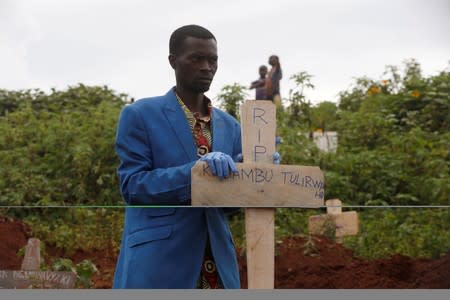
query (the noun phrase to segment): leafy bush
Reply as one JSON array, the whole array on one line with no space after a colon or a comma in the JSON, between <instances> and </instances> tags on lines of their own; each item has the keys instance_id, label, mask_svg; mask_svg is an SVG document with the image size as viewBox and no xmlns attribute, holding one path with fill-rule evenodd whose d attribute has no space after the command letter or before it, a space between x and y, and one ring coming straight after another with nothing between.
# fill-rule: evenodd
<instances>
[{"instance_id":1,"label":"leafy bush","mask_svg":"<svg viewBox=\"0 0 450 300\"><path fill-rule=\"evenodd\" d=\"M3 93L6 102L15 104L0 104L4 107L17 107L0 118L0 163L0 205L39 205L43 206L56 205L109 205L122 203L117 187L116 167L119 163L114 151L114 138L119 113L124 103L124 98L105 88L94 87L90 88L81 85L63 92L55 91L48 96L41 92ZM5 96L21 94L17 102Z\"/></svg>"},{"instance_id":2,"label":"leafy bush","mask_svg":"<svg viewBox=\"0 0 450 300\"><path fill-rule=\"evenodd\" d=\"M63 250L67 255L71 255L78 250L91 250L93 249L102 250L110 254L117 253L120 246L120 241L123 228L123 209L111 208L72 208L68 209L62 208L42 208L40 209L27 209L28 214L24 217L24 221L29 224L32 229L34 236L44 241L48 244Z\"/></svg>"},{"instance_id":3,"label":"leafy bush","mask_svg":"<svg viewBox=\"0 0 450 300\"><path fill-rule=\"evenodd\" d=\"M417 257L438 258L449 251L450 247L450 209L446 208L436 209L438 208L404 209L370 209L360 212L361 227L359 236L345 238L345 246L352 248L357 256L372 259L382 258L397 253L412 257Z\"/></svg>"},{"instance_id":4,"label":"leafy bush","mask_svg":"<svg viewBox=\"0 0 450 300\"><path fill-rule=\"evenodd\" d=\"M98 270L94 263L89 260L84 260L74 265L73 261L71 259L63 258L58 258L54 263L51 268L54 271L61 271L72 272L76 274L77 278L75 284L76 288L91 288L91 280L93 275L98 272Z\"/></svg>"}]
</instances>

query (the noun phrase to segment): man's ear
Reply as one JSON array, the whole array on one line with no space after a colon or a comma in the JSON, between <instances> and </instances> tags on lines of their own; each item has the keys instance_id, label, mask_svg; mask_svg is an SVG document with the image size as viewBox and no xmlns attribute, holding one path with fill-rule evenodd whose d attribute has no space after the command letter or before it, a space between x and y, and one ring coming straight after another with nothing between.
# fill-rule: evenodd
<instances>
[{"instance_id":1,"label":"man's ear","mask_svg":"<svg viewBox=\"0 0 450 300\"><path fill-rule=\"evenodd\" d=\"M170 64L173 69L175 69L176 65L176 56L173 54L169 54L168 59Z\"/></svg>"}]
</instances>

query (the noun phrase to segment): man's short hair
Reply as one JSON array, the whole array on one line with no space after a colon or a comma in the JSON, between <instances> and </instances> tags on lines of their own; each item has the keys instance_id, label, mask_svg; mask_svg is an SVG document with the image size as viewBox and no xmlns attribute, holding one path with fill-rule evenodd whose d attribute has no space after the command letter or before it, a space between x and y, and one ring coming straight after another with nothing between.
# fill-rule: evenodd
<instances>
[{"instance_id":1,"label":"man's short hair","mask_svg":"<svg viewBox=\"0 0 450 300\"><path fill-rule=\"evenodd\" d=\"M180 50L184 41L187 37L191 37L203 39L212 39L216 41L216 39L210 31L205 28L198 25L187 25L179 28L174 31L170 37L169 44L169 48L170 54L177 54Z\"/></svg>"}]
</instances>

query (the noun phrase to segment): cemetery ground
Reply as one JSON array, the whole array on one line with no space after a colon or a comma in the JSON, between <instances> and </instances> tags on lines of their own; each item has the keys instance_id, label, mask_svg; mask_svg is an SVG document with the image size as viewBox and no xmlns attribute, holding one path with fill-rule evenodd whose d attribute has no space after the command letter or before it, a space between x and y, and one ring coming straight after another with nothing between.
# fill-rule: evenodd
<instances>
[{"instance_id":1,"label":"cemetery ground","mask_svg":"<svg viewBox=\"0 0 450 300\"><path fill-rule=\"evenodd\" d=\"M412 258L404 255L396 254L379 259L369 260L356 256L354 252L343 244L337 243L323 236L311 236L304 234L297 234L290 236L286 236L277 241L275 255L275 288L360 288L450 288L450 252L440 254L438 258ZM106 243L104 249L94 248L79 248L73 251L59 247L52 240L41 240L46 245L43 253L44 265L50 266L58 258L69 258L76 264L87 258L96 265L98 272L92 278L91 288L111 288L115 265L117 257L117 249ZM18 253L26 245L28 238L35 236L33 228L20 220L0 215L0 235L2 239L0 246L0 270L19 270L23 259ZM238 253L242 288L247 288L245 250L239 246L240 242L235 240ZM91 237L96 236L93 232ZM83 233L88 235L87 231Z\"/></svg>"}]
</instances>

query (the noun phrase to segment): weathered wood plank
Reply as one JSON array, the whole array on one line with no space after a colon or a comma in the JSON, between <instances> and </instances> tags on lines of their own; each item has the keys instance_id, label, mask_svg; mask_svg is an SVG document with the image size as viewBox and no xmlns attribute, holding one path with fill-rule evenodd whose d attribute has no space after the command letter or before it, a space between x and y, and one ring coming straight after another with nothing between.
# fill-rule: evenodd
<instances>
[{"instance_id":1,"label":"weathered wood plank","mask_svg":"<svg viewBox=\"0 0 450 300\"><path fill-rule=\"evenodd\" d=\"M275 276L274 272L275 264L274 258L275 254L274 241L274 227L275 209L271 208L266 209L262 208L247 208L245 212L246 243L247 249L247 262L248 284L248 289L273 289ZM246 101L241 107L242 150L243 154L244 162L249 163L264 162L270 164L274 163L272 156L275 151L276 111L275 105L269 101ZM246 200L247 205L262 198L260 194L265 194L264 188L260 186ZM256 186L248 181L244 186L234 187L239 190L250 185ZM257 183L255 168L255 175L253 181L258 185L263 184L261 181ZM240 179L244 179L245 175L241 173ZM232 200L237 197L230 195Z\"/></svg>"},{"instance_id":2,"label":"weathered wood plank","mask_svg":"<svg viewBox=\"0 0 450 300\"><path fill-rule=\"evenodd\" d=\"M276 116L276 110L275 106L271 101L253 100L248 100L240 106L241 114L242 144L242 153L244 158L244 162L260 162L273 163L273 159L272 156L275 151Z\"/></svg>"},{"instance_id":3,"label":"weathered wood plank","mask_svg":"<svg viewBox=\"0 0 450 300\"><path fill-rule=\"evenodd\" d=\"M66 289L75 287L76 276L74 273L70 272L36 271L10 270L0 270L0 289L14 289L37 288L55 288Z\"/></svg>"},{"instance_id":4,"label":"weathered wood plank","mask_svg":"<svg viewBox=\"0 0 450 300\"><path fill-rule=\"evenodd\" d=\"M248 289L273 289L274 285L275 275L274 271L275 267L275 239L274 235L275 209L271 208L251 208L245 210L246 245L247 263L248 285Z\"/></svg>"},{"instance_id":5,"label":"weathered wood plank","mask_svg":"<svg viewBox=\"0 0 450 300\"><path fill-rule=\"evenodd\" d=\"M74 288L76 279L76 274L71 272L40 271L40 240L36 238L30 238L26 244L24 259L22 263L22 270L0 270L0 289L14 289L37 288L43 289L50 288L58 288L63 289Z\"/></svg>"},{"instance_id":6,"label":"weathered wood plank","mask_svg":"<svg viewBox=\"0 0 450 300\"><path fill-rule=\"evenodd\" d=\"M27 243L26 247L25 248L25 253L23 261L21 266L21 270L30 271L39 271L40 269L40 264L41 260L40 255L40 240L36 238L30 238Z\"/></svg>"},{"instance_id":7,"label":"weathered wood plank","mask_svg":"<svg viewBox=\"0 0 450 300\"><path fill-rule=\"evenodd\" d=\"M338 199L331 199L326 201L327 213L328 214L338 214L342 213L342 202Z\"/></svg>"},{"instance_id":8,"label":"weathered wood plank","mask_svg":"<svg viewBox=\"0 0 450 300\"><path fill-rule=\"evenodd\" d=\"M318 207L323 206L324 196L324 179L322 171L317 167L282 165L278 165L263 163L240 163L236 164L239 171L239 175L233 175L228 178L223 180L211 175L209 168L205 162L197 162L192 169L192 206L216 206L263 207Z\"/></svg>"}]
</instances>

